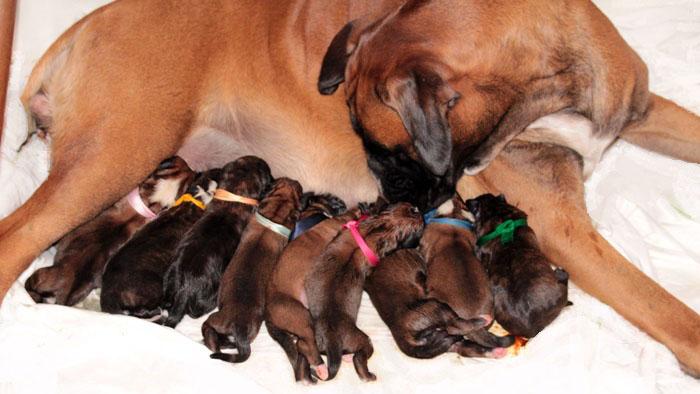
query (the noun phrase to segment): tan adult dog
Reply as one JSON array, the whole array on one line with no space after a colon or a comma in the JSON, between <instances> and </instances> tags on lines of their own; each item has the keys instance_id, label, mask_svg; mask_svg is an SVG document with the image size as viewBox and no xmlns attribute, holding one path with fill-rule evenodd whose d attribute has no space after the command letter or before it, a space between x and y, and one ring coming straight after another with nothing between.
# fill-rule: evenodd
<instances>
[{"instance_id":1,"label":"tan adult dog","mask_svg":"<svg viewBox=\"0 0 700 394\"><path fill-rule=\"evenodd\" d=\"M306 190L333 192L350 204L375 198L379 191L391 200L407 200L423 207L435 206L451 195L464 169L483 172L467 181L464 197L482 191L501 192L527 212L547 254L569 272L574 281L670 348L690 373L700 372L700 317L636 269L599 236L588 217L583 200L581 157L588 172L611 142L619 136L642 146L693 162L700 162L700 118L664 99L648 93L645 66L601 12L587 0L556 2L545 0L500 1L494 0L424 1L376 0L204 1L122 0L97 10L73 26L56 41L36 65L22 99L40 127L52 137L52 167L48 179L21 208L0 222L0 295L4 293L31 261L53 242L127 193L161 160L178 152L196 169L225 163L246 153L265 158L275 174L298 179ZM575 149L579 154L549 145L506 144L533 123L522 139L557 143ZM345 80L345 95L323 97L317 92L330 93ZM563 134L558 124L576 125L573 131ZM349 127L346 99L357 134Z\"/></svg>"}]
</instances>

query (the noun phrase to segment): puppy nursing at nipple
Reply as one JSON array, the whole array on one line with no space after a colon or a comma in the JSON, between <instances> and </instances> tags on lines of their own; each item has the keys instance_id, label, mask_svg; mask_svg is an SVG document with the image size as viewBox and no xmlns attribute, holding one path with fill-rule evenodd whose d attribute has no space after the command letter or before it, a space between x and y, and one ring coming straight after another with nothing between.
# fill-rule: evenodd
<instances>
[{"instance_id":1,"label":"puppy nursing at nipple","mask_svg":"<svg viewBox=\"0 0 700 394\"><path fill-rule=\"evenodd\" d=\"M202 218L189 230L177 248L174 261L166 273L164 283L164 307L168 313L164 324L173 327L187 314L195 319L215 308L220 279L238 246L242 233L260 199L270 186L272 179L269 167L263 160L253 156L245 156L227 164L223 167L218 187Z\"/></svg>"},{"instance_id":2,"label":"puppy nursing at nipple","mask_svg":"<svg viewBox=\"0 0 700 394\"><path fill-rule=\"evenodd\" d=\"M530 338L536 335L556 318L567 303L568 273L560 268L552 268L552 264L540 250L535 234L527 224L527 215L516 207L509 205L503 196L485 194L466 202L470 212L475 216L477 243L477 255L486 268L492 287L495 309L495 318L510 334Z\"/></svg>"},{"instance_id":3,"label":"puppy nursing at nipple","mask_svg":"<svg viewBox=\"0 0 700 394\"><path fill-rule=\"evenodd\" d=\"M298 182L287 178L278 178L273 184L271 190L261 202L258 209L250 219L241 237L240 244L222 277L218 295L218 311L208 317L202 327L202 331L205 345L214 353L210 357L231 362L243 362L251 356L250 345L257 335L264 318L267 284L280 255L287 244L291 231L299 217L301 207L302 187ZM236 348L237 354L222 353L221 348Z\"/></svg>"},{"instance_id":4,"label":"puppy nursing at nipple","mask_svg":"<svg viewBox=\"0 0 700 394\"><path fill-rule=\"evenodd\" d=\"M206 205L210 200L220 173L218 169L198 174L189 189L169 208L161 213L157 218L140 229L108 262L103 278L103 285L100 299L102 311L117 314L125 314L148 319L160 317L163 298L163 277L174 258L177 246L191 226L203 216Z\"/></svg>"},{"instance_id":5,"label":"puppy nursing at nipple","mask_svg":"<svg viewBox=\"0 0 700 394\"><path fill-rule=\"evenodd\" d=\"M503 348L492 349L464 339L464 335L484 327L488 322L482 318L467 320L461 319L448 305L430 297L426 289L426 272L425 263L416 249L401 249L384 258L381 263L366 280L365 288L381 318L387 324L400 350L408 356L421 359L432 358L447 352L453 352L465 357L499 357L506 353Z\"/></svg>"},{"instance_id":6,"label":"puppy nursing at nipple","mask_svg":"<svg viewBox=\"0 0 700 394\"><path fill-rule=\"evenodd\" d=\"M493 320L494 306L490 283L486 272L474 251L476 239L472 231L474 225L465 218L466 207L459 195L455 195L452 200L446 203L439 210L433 211L425 216L426 226L420 244L420 251L425 260L427 277L426 286L428 296L448 305L461 318L467 320L478 318L484 318L484 326L490 325ZM465 334L467 338L484 347L491 348L509 347L513 342L513 337L498 337L490 333L484 328Z\"/></svg>"},{"instance_id":7,"label":"puppy nursing at nipple","mask_svg":"<svg viewBox=\"0 0 700 394\"><path fill-rule=\"evenodd\" d=\"M328 376L328 370L322 359L316 342L312 320L308 308L308 300L304 286L307 277L317 264L322 263L317 259L323 252L326 245L332 241L346 222L360 218L364 212L358 207L345 213L345 204L335 196L321 195L310 198L302 217L309 217L318 211L323 211L334 217L319 223L296 238L285 248L274 271L267 289L268 299L265 318L266 327L271 337L281 345L293 368L296 380L305 383L315 383L315 379L311 374L310 367L313 367L315 376L325 380Z\"/></svg>"},{"instance_id":8,"label":"puppy nursing at nipple","mask_svg":"<svg viewBox=\"0 0 700 394\"><path fill-rule=\"evenodd\" d=\"M186 190L195 175L182 158L176 156L162 161L157 168L137 188L100 214L65 236L58 243L53 266L41 268L29 277L25 284L26 289L36 303L53 303L70 306L82 301L92 290L101 286L103 273L108 259L141 227L156 216L160 211L173 203L178 196Z\"/></svg>"},{"instance_id":9,"label":"puppy nursing at nipple","mask_svg":"<svg viewBox=\"0 0 700 394\"><path fill-rule=\"evenodd\" d=\"M311 273L307 276L304 288L307 296L308 306L314 325L318 347L328 355L328 378L332 379L339 371L342 354L353 354L353 363L358 376L365 381L375 380L376 376L368 370L367 362L373 352L373 347L368 336L355 326L365 279L380 262L383 257L398 249L416 245L423 229L423 219L418 209L407 203L397 203L389 206L377 215L362 221L351 221L345 224L344 228L326 248Z\"/></svg>"}]
</instances>

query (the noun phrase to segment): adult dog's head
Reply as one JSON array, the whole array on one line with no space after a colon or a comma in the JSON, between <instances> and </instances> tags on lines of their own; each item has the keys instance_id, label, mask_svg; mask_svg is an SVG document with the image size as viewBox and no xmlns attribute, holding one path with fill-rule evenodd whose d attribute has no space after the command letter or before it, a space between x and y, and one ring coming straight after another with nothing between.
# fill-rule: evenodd
<instances>
[{"instance_id":1,"label":"adult dog's head","mask_svg":"<svg viewBox=\"0 0 700 394\"><path fill-rule=\"evenodd\" d=\"M438 52L420 38L431 34L431 28L422 26L419 33L408 27L409 22L416 24L408 18L423 2L409 2L398 10L375 21L357 20L348 23L333 39L324 58L318 83L318 90L325 95L333 94L342 82L346 82L345 95L353 127L361 137L368 155L368 165L381 182L384 195L391 201L404 200L425 207L438 204L449 197L461 172L454 157L459 148L454 145L450 122L450 113L460 99L460 95L449 82L454 73L443 61Z\"/></svg>"}]
</instances>

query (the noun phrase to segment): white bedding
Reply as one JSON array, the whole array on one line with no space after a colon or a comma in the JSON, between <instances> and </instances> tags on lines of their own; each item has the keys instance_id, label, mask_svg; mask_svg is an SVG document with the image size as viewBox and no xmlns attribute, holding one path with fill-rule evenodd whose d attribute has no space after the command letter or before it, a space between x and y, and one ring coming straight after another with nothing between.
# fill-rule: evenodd
<instances>
[{"instance_id":1,"label":"white bedding","mask_svg":"<svg viewBox=\"0 0 700 394\"><path fill-rule=\"evenodd\" d=\"M0 393L120 393L135 392L189 393L201 390L300 392L434 392L603 393L700 393L700 382L683 375L670 352L622 319L611 309L572 286L569 297L575 304L532 341L520 356L502 360L461 359L451 354L424 361L411 359L401 354L367 298L363 300L358 325L371 336L376 351L369 364L379 381L361 384L350 364L345 364L335 380L310 388L294 384L291 369L280 347L262 330L254 344L252 358L240 366L209 360L207 349L201 344L200 321L185 320L176 331L128 317L114 316L88 310L49 305L35 305L23 289L24 280L34 269L51 264L53 250L43 254L11 289L0 310ZM588 209L601 233L629 259L698 312L700 308L700 166L669 159L620 142L609 151L586 186ZM27 198L47 174L48 160L44 143L34 140L18 155L15 151L25 136L26 122L18 97L33 64L56 37L80 17L107 0L20 0L7 108L6 127L2 141L0 218L6 215ZM600 0L596 1L649 66L653 90L700 114L700 0ZM94 309L96 296L92 294L82 306Z\"/></svg>"}]
</instances>

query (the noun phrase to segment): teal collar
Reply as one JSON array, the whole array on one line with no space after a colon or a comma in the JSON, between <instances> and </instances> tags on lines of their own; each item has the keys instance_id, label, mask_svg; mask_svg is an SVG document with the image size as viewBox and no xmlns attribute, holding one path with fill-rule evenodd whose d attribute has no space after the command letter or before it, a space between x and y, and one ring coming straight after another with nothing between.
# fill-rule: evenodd
<instances>
[{"instance_id":1,"label":"teal collar","mask_svg":"<svg viewBox=\"0 0 700 394\"><path fill-rule=\"evenodd\" d=\"M292 231L290 229L280 224L276 223L265 217L260 214L256 210L255 217L258 223L259 223L270 230L288 239Z\"/></svg>"},{"instance_id":2,"label":"teal collar","mask_svg":"<svg viewBox=\"0 0 700 394\"><path fill-rule=\"evenodd\" d=\"M467 220L462 220L454 218L436 218L437 214L437 210L433 209L424 215L424 221L426 225L433 223L451 225L456 227L463 228L469 230L474 230L474 224Z\"/></svg>"}]
</instances>

